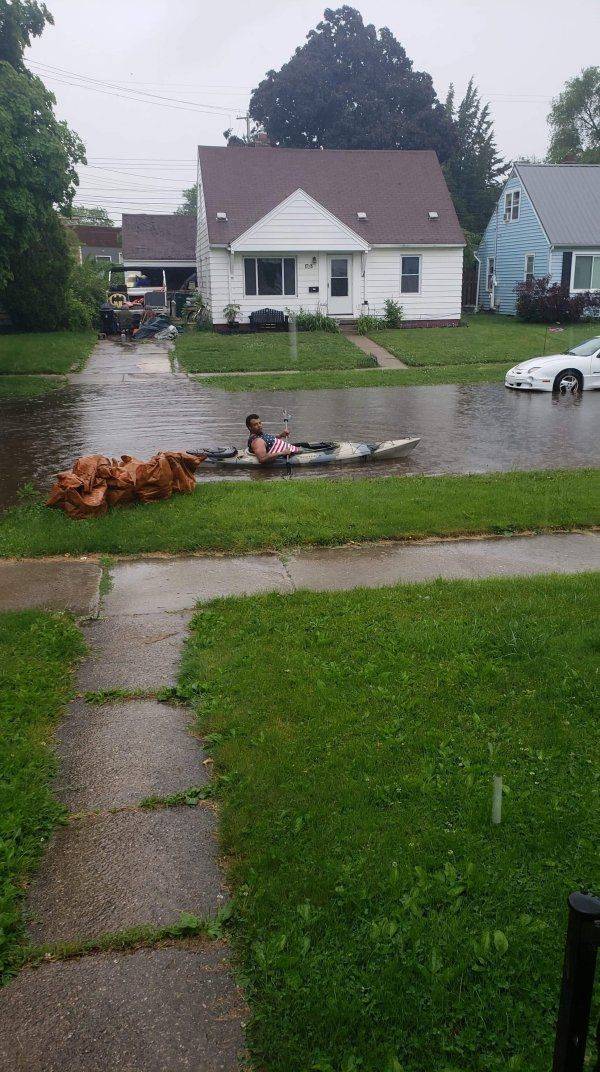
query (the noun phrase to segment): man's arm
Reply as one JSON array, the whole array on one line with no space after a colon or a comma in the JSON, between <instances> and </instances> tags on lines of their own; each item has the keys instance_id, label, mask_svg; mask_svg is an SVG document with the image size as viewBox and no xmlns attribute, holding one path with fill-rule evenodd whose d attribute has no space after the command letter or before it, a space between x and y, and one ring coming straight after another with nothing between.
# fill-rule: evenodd
<instances>
[{"instance_id":1,"label":"man's arm","mask_svg":"<svg viewBox=\"0 0 600 1072\"><path fill-rule=\"evenodd\" d=\"M268 460L268 454L265 442L262 438L257 438L252 443L251 449L260 464L265 464Z\"/></svg>"}]
</instances>

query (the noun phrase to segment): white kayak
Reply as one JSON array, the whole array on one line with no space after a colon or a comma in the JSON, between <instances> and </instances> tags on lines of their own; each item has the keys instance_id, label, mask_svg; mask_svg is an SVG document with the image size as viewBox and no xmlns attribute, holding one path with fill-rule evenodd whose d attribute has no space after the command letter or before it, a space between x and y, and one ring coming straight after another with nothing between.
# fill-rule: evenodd
<instances>
[{"instance_id":1,"label":"white kayak","mask_svg":"<svg viewBox=\"0 0 600 1072\"><path fill-rule=\"evenodd\" d=\"M390 440L379 443L353 442L338 442L300 443L294 444L301 448L300 452L287 457L277 457L272 461L264 463L265 468L284 468L288 466L335 464L357 462L365 459L386 461L400 458L411 452L420 442L420 437L407 437L402 439ZM234 447L224 448L206 449L190 452L205 455L205 463L238 467L256 467L261 465L255 455L248 448L240 450Z\"/></svg>"}]
</instances>

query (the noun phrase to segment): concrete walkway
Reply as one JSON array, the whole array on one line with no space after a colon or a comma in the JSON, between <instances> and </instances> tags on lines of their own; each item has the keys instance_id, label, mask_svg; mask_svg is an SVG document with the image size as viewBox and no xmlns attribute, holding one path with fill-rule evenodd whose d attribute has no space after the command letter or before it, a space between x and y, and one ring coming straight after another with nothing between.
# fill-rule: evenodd
<instances>
[{"instance_id":1,"label":"concrete walkway","mask_svg":"<svg viewBox=\"0 0 600 1072\"><path fill-rule=\"evenodd\" d=\"M139 684L149 689L165 683L163 662L156 662L155 653L162 652L168 661L177 652L190 613L197 602L224 596L272 592L290 593L298 589L335 590L419 582L437 578L468 579L534 575L553 572L565 574L600 570L600 532L578 532L541 535L374 543L330 548L310 548L287 553L234 556L152 557L119 560L111 570L113 585L103 601L103 619L93 625L100 643L119 652L119 659L107 660L93 651L83 669L86 690L131 686L134 671L143 676ZM0 610L16 608L15 591L20 592L19 606L67 609L79 614L82 603L93 607L100 581L100 568L91 562L47 560L0 561ZM97 571L84 594L75 582L80 566ZM71 580L62 587L59 581L71 572Z\"/></svg>"},{"instance_id":2,"label":"concrete walkway","mask_svg":"<svg viewBox=\"0 0 600 1072\"><path fill-rule=\"evenodd\" d=\"M137 343L131 340L123 341L119 338L102 339L97 342L83 371L68 375L69 383L76 385L99 385L123 383L143 377L159 377L173 374L169 355L175 344L168 341L158 342L154 340L141 341Z\"/></svg>"},{"instance_id":3,"label":"concrete walkway","mask_svg":"<svg viewBox=\"0 0 600 1072\"><path fill-rule=\"evenodd\" d=\"M187 731L191 713L146 697L96 705L77 699L69 707L56 735L60 768L56 789L72 820L58 829L32 882L26 902L30 940L37 943L78 942L143 924L174 925L182 912L212 917L227 898L217 858L215 810L205 800L195 807L141 808L138 806L146 796L165 797L202 785L209 777L209 764L198 740ZM247 1012L228 965L228 948L220 940L190 940L50 962L23 971L0 993L0 1072L241 1072L245 1058L243 1024ZM308 549L284 555L144 559L116 561L111 571L112 586L102 601L98 617L91 617L82 626L90 650L76 681L80 695L89 690L151 691L176 682L178 660L195 602L215 597L270 592L291 593L298 589L345 590L443 578L506 577L600 569L600 533L565 534ZM16 591L21 593L21 605L71 608L75 613L98 614L100 568L90 561L0 562L0 609L17 604Z\"/></svg>"},{"instance_id":4,"label":"concrete walkway","mask_svg":"<svg viewBox=\"0 0 600 1072\"><path fill-rule=\"evenodd\" d=\"M26 911L29 938L35 943L79 942L143 925L162 927L176 924L184 911L200 918L214 917L228 898L217 859L216 814L210 802L149 810L138 807L145 797L165 798L203 784L209 779L209 763L198 739L188 731L192 712L147 698L93 705L79 698L70 704L56 735L60 772L54 789L71 814L71 821L56 830L28 892ZM243 1025L248 1010L230 972L227 946L220 940L189 938L182 942L44 963L37 969L24 969L0 994L0 1072L234 1072L246 1067ZM174 682L190 614L166 612L150 599L130 613L117 576L114 596L118 611L108 608L82 626L91 652L78 671L78 691L115 689L151 691ZM18 574L22 605L70 607L77 613L98 614L99 567L94 563L62 560L31 563L0 562L0 607L5 604L7 591L13 608Z\"/></svg>"},{"instance_id":5,"label":"concrete walkway","mask_svg":"<svg viewBox=\"0 0 600 1072\"><path fill-rule=\"evenodd\" d=\"M349 340L351 342L366 354L375 357L379 368L384 368L408 369L407 365L393 355L382 346L369 337L360 335L352 331L343 332Z\"/></svg>"}]
</instances>

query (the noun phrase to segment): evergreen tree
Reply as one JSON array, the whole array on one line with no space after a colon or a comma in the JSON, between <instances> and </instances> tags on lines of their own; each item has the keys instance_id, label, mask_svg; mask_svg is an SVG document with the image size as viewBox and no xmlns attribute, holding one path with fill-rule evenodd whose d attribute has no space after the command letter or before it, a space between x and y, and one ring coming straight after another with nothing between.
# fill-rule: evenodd
<instances>
[{"instance_id":1,"label":"evergreen tree","mask_svg":"<svg viewBox=\"0 0 600 1072\"><path fill-rule=\"evenodd\" d=\"M456 134L456 147L444 165L444 172L461 224L465 230L479 234L485 229L500 191L500 179L506 172L508 168L497 152L493 127L488 104L482 105L478 92L471 77L462 101L456 108L454 85L450 86L445 104L446 115L453 122Z\"/></svg>"}]
</instances>

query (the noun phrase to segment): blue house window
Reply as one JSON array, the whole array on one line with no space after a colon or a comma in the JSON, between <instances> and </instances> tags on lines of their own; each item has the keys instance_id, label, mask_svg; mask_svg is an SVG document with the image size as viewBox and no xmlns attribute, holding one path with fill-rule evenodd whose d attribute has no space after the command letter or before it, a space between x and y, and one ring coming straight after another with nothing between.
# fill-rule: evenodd
<instances>
[{"instance_id":1,"label":"blue house window","mask_svg":"<svg viewBox=\"0 0 600 1072\"><path fill-rule=\"evenodd\" d=\"M515 190L505 194L505 204L504 221L508 222L519 219L520 199L520 190Z\"/></svg>"},{"instance_id":2,"label":"blue house window","mask_svg":"<svg viewBox=\"0 0 600 1072\"><path fill-rule=\"evenodd\" d=\"M525 279L526 283L531 283L534 278L534 270L535 258L534 254L526 254L525 259Z\"/></svg>"},{"instance_id":3,"label":"blue house window","mask_svg":"<svg viewBox=\"0 0 600 1072\"><path fill-rule=\"evenodd\" d=\"M573 290L585 291L590 290L600 290L600 255L577 255L573 258L575 262L573 284Z\"/></svg>"}]
</instances>

